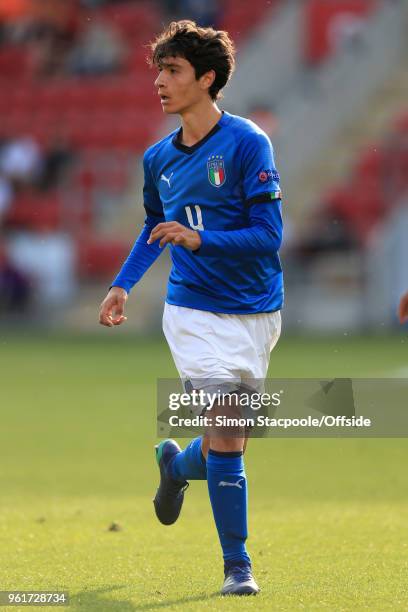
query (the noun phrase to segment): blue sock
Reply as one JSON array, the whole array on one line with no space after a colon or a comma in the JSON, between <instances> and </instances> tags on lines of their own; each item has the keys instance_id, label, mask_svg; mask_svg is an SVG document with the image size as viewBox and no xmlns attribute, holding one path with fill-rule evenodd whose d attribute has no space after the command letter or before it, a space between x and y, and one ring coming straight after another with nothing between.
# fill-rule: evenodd
<instances>
[{"instance_id":1,"label":"blue sock","mask_svg":"<svg viewBox=\"0 0 408 612\"><path fill-rule=\"evenodd\" d=\"M207 477L209 493L214 517L223 553L225 565L242 564L250 564L250 558L246 550L245 543L247 536L247 485L242 452L223 453L209 449L207 461Z\"/></svg>"},{"instance_id":2,"label":"blue sock","mask_svg":"<svg viewBox=\"0 0 408 612\"><path fill-rule=\"evenodd\" d=\"M199 437L192 440L184 450L176 455L172 461L169 469L172 477L176 480L206 480L207 476L206 461L201 450L201 445L202 437Z\"/></svg>"}]
</instances>

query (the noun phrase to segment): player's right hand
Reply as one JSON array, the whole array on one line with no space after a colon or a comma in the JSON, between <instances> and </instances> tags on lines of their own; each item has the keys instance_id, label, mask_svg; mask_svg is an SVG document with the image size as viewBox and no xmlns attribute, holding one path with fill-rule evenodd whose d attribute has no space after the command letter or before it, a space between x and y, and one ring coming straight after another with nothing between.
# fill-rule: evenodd
<instances>
[{"instance_id":1,"label":"player's right hand","mask_svg":"<svg viewBox=\"0 0 408 612\"><path fill-rule=\"evenodd\" d=\"M119 287L112 287L101 304L99 314L99 324L110 327L122 324L127 318L124 314L124 310L128 295L124 289Z\"/></svg>"}]
</instances>

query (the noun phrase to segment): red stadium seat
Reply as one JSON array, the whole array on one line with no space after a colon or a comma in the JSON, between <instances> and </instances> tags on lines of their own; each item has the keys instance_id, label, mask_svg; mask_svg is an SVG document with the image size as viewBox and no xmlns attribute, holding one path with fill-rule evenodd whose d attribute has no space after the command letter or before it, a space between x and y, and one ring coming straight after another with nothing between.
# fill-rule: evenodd
<instances>
[{"instance_id":1,"label":"red stadium seat","mask_svg":"<svg viewBox=\"0 0 408 612\"><path fill-rule=\"evenodd\" d=\"M370 179L374 180L377 178L380 182L383 177L383 173L385 172L386 157L383 145L379 143L375 143L371 145L361 153L354 170L361 180Z\"/></svg>"},{"instance_id":2,"label":"red stadium seat","mask_svg":"<svg viewBox=\"0 0 408 612\"><path fill-rule=\"evenodd\" d=\"M336 19L343 14L349 15L353 15L357 18L366 18L378 5L378 0L310 0L304 3L305 55L306 60L312 64L316 64L324 60L330 55L333 50L333 36L330 35L333 24Z\"/></svg>"},{"instance_id":3,"label":"red stadium seat","mask_svg":"<svg viewBox=\"0 0 408 612\"><path fill-rule=\"evenodd\" d=\"M78 273L82 278L95 279L103 281L112 278L119 268L128 253L129 245L120 241L99 240L89 235L89 237L80 239L77 244L78 258Z\"/></svg>"},{"instance_id":4,"label":"red stadium seat","mask_svg":"<svg viewBox=\"0 0 408 612\"><path fill-rule=\"evenodd\" d=\"M379 190L378 182L370 179L363 181L359 178L344 187L337 187L331 190L324 199L326 203L326 207L333 217L338 219L344 222L350 233L361 244L365 244L369 238L372 231L387 212L387 201L385 189Z\"/></svg>"},{"instance_id":5,"label":"red stadium seat","mask_svg":"<svg viewBox=\"0 0 408 612\"><path fill-rule=\"evenodd\" d=\"M32 126L32 116L27 112L19 110L18 111L10 110L7 116L7 121L5 121L0 123L0 136L6 138L14 138L25 134L29 134Z\"/></svg>"},{"instance_id":6,"label":"red stadium seat","mask_svg":"<svg viewBox=\"0 0 408 612\"><path fill-rule=\"evenodd\" d=\"M139 1L137 3L133 2L125 2L106 6L101 12L101 16L106 19L112 24L116 25L120 30L129 40L134 42L135 38L144 39L146 32L154 32L160 22L159 16L153 2Z\"/></svg>"},{"instance_id":7,"label":"red stadium seat","mask_svg":"<svg viewBox=\"0 0 408 612\"><path fill-rule=\"evenodd\" d=\"M16 197L10 210L4 218L4 224L7 226L21 226L32 229L43 229L54 230L61 226L61 204L58 195L54 193L42 195L36 194L23 194Z\"/></svg>"},{"instance_id":8,"label":"red stadium seat","mask_svg":"<svg viewBox=\"0 0 408 612\"><path fill-rule=\"evenodd\" d=\"M399 134L408 134L408 111L404 110L404 112L398 115L398 116L395 121L394 125L395 131Z\"/></svg>"},{"instance_id":9,"label":"red stadium seat","mask_svg":"<svg viewBox=\"0 0 408 612\"><path fill-rule=\"evenodd\" d=\"M29 55L24 47L16 46L7 46L0 49L0 78L12 78L21 77L27 74L30 66L29 61Z\"/></svg>"},{"instance_id":10,"label":"red stadium seat","mask_svg":"<svg viewBox=\"0 0 408 612\"><path fill-rule=\"evenodd\" d=\"M263 0L253 0L250 2L238 2L235 0L227 0L223 8L223 12L220 27L230 32L236 42L239 42L256 24L261 22L275 7L278 2L274 0L267 2Z\"/></svg>"}]
</instances>

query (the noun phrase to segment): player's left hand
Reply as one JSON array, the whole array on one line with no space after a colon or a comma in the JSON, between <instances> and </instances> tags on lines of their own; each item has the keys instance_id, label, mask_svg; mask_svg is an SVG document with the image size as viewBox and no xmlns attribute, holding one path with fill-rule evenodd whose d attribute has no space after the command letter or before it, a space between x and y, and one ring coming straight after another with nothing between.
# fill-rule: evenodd
<instances>
[{"instance_id":1,"label":"player's left hand","mask_svg":"<svg viewBox=\"0 0 408 612\"><path fill-rule=\"evenodd\" d=\"M160 247L163 248L166 244L170 243L176 246L182 246L190 250L194 251L200 248L201 244L201 238L199 232L188 228L175 221L160 223L154 227L147 242L149 245L160 239Z\"/></svg>"},{"instance_id":2,"label":"player's left hand","mask_svg":"<svg viewBox=\"0 0 408 612\"><path fill-rule=\"evenodd\" d=\"M402 324L408 321L408 291L401 299L399 306L399 310L398 311L400 323Z\"/></svg>"}]
</instances>

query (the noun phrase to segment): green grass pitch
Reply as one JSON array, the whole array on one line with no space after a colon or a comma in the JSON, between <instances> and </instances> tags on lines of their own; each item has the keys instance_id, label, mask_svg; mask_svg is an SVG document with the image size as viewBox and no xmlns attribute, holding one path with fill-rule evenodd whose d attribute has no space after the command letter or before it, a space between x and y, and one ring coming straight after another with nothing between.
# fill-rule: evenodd
<instances>
[{"instance_id":1,"label":"green grass pitch","mask_svg":"<svg viewBox=\"0 0 408 612\"><path fill-rule=\"evenodd\" d=\"M408 441L404 439L339 440L289 439L250 440L246 460L250 494L249 549L262 593L256 598L223 599L217 594L223 580L221 555L204 482L191 483L180 520L174 527L162 527L154 517L152 499L159 478L154 456L155 430L155 379L176 375L168 349L160 339L141 339L102 328L97 337L2 337L0 345L1 388L0 411L0 590L68 590L72 599L68 610L133 612L139 610L282 610L375 611L408 609L408 494L407 477ZM393 376L406 372L408 341L402 336L367 338L291 339L283 336L272 357L270 374L283 377ZM113 521L122 528L116 532L107 530Z\"/></svg>"}]
</instances>

